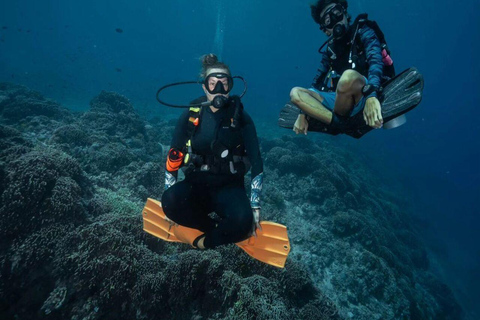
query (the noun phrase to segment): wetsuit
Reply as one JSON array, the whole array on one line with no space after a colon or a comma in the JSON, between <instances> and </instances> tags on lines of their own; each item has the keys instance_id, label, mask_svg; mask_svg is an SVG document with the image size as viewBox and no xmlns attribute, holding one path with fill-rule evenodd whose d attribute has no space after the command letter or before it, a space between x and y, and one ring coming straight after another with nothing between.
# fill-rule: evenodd
<instances>
[{"instance_id":1,"label":"wetsuit","mask_svg":"<svg viewBox=\"0 0 480 320\"><path fill-rule=\"evenodd\" d=\"M330 89L334 91L340 77L346 69L354 69L367 78L368 83L379 88L382 82L384 64L382 60L382 50L380 42L374 30L367 25L361 25L356 33L355 26L350 26L349 30L343 38L334 40L332 44L328 44L326 51L320 53L322 57L321 62L316 75L311 86L321 91L325 85L325 81L330 70L335 71L336 77L332 79L333 85ZM349 56L352 49L352 38L355 37L356 53L352 58L354 64L349 63ZM376 97L377 93L373 92L367 97Z\"/></svg>"},{"instance_id":2,"label":"wetsuit","mask_svg":"<svg viewBox=\"0 0 480 320\"><path fill-rule=\"evenodd\" d=\"M172 168L167 161L166 180L166 190L162 197L162 206L167 217L181 225L205 232L204 247L213 248L219 245L238 242L247 238L253 224L253 217L252 208L260 208L260 196L263 179L263 163L261 158L255 126L249 115L244 110L242 115L239 128L231 128L230 114L228 108L220 109L215 113L208 107L203 107L200 112L198 125L190 138L188 128L190 115L188 110L183 113L179 119L172 140L170 153L176 150L185 156L186 151L185 147L188 140L191 139L191 143L194 154L199 156L207 162L211 164L210 170L202 170L200 165L191 165L186 167L184 180L176 183L178 168ZM244 183L245 166L243 162L235 164L236 174L229 170L230 166L226 164L221 168L212 163L218 162L211 143L223 139L223 143L228 143L225 139L231 140L235 144L229 147L229 153L246 154L251 165L252 187L250 202L246 194ZM221 220L215 220L208 216L213 211L219 216Z\"/></svg>"},{"instance_id":3,"label":"wetsuit","mask_svg":"<svg viewBox=\"0 0 480 320\"><path fill-rule=\"evenodd\" d=\"M348 69L355 70L364 76L367 84L370 84L376 87L380 87L388 78L384 76L384 64L382 60L382 50L380 41L374 30L366 24L363 24L357 28L356 22L354 25L350 26L346 35L340 39L336 39L328 45L326 50L320 53L322 57L317 73L309 90L316 92L324 99L322 103L326 108L333 112L336 95L335 91L339 80L344 71ZM375 91L367 96L363 96L352 109L350 116L354 116L359 112L364 109L367 99L371 97L377 97L377 92ZM349 62L351 52L353 64Z\"/></svg>"}]
</instances>

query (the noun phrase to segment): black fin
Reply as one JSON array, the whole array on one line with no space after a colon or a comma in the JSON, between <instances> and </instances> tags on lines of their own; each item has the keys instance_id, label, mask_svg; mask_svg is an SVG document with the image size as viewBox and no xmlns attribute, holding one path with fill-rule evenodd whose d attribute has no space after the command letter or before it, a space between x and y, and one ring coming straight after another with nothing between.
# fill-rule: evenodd
<instances>
[{"instance_id":1,"label":"black fin","mask_svg":"<svg viewBox=\"0 0 480 320\"><path fill-rule=\"evenodd\" d=\"M292 102L287 102L280 112L278 123L279 126L285 128L293 129L293 126L299 114L299 108L295 106Z\"/></svg>"},{"instance_id":2,"label":"black fin","mask_svg":"<svg viewBox=\"0 0 480 320\"><path fill-rule=\"evenodd\" d=\"M394 78L385 83L383 91L379 98L382 104L382 115L384 118L384 122L388 121L389 119L394 118L409 111L417 106L421 102L423 94L424 82L423 76L419 72L417 69L412 67L412 68L405 70Z\"/></svg>"}]
</instances>

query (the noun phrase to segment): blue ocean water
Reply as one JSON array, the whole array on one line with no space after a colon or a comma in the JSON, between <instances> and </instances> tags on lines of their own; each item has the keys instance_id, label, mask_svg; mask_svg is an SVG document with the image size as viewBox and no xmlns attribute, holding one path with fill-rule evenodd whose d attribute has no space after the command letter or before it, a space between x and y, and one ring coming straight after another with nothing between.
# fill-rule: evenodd
<instances>
[{"instance_id":1,"label":"blue ocean water","mask_svg":"<svg viewBox=\"0 0 480 320\"><path fill-rule=\"evenodd\" d=\"M159 86L170 82L197 79L199 64L198 57L212 51L230 65L233 73L245 76L250 89L244 99L245 106L258 124L275 126L279 110L288 99L288 93L293 86L309 86L319 63L318 48L326 39L311 18L307 1L241 1L229 2L217 0L147 1L35 1L17 0L0 4L0 80L23 84L74 109L86 111L90 99L103 90L116 91L130 98L139 110L147 115L161 108L155 101L154 95ZM407 125L391 131L378 130L357 141L347 137L324 138L369 157L371 167L381 176L401 182L415 206L414 215L425 224L425 237L438 260L433 267L453 289L465 308L474 309L475 299L480 294L480 236L477 231L480 224L480 133L477 80L480 70L477 58L480 35L479 0L467 0L460 5L439 1L351 1L349 8L352 16L365 11L381 26L388 40L398 71L414 65L425 75L424 99L420 106L409 114ZM202 91L190 87L188 93L193 98ZM278 129L278 134L292 134Z\"/></svg>"}]
</instances>

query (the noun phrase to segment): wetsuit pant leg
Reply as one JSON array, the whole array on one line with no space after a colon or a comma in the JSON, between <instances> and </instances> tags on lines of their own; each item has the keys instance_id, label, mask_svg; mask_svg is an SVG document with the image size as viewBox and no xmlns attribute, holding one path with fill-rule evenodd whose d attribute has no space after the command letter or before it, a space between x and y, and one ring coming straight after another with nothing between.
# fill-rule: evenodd
<instances>
[{"instance_id":1,"label":"wetsuit pant leg","mask_svg":"<svg viewBox=\"0 0 480 320\"><path fill-rule=\"evenodd\" d=\"M173 221L183 226L200 230L207 233L215 227L215 222L207 215L214 210L213 209L212 204L208 190L208 188L202 188L198 185L193 184L184 180L177 183L165 191L162 196L162 207L167 217Z\"/></svg>"},{"instance_id":2,"label":"wetsuit pant leg","mask_svg":"<svg viewBox=\"0 0 480 320\"><path fill-rule=\"evenodd\" d=\"M253 213L243 183L239 184L224 186L217 189L212 189L210 192L214 210L221 220L214 229L207 233L204 242L205 248L213 248L220 245L239 242L248 238L253 222Z\"/></svg>"}]
</instances>

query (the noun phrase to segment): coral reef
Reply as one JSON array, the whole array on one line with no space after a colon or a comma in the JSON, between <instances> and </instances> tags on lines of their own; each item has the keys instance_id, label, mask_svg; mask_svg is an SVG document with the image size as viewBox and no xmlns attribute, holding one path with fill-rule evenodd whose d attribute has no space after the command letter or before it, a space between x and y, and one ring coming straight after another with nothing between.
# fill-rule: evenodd
<instances>
[{"instance_id":1,"label":"coral reef","mask_svg":"<svg viewBox=\"0 0 480 320\"><path fill-rule=\"evenodd\" d=\"M26 87L7 83L0 83L0 115L6 124L14 124L25 118L30 118L38 116L42 116L59 119L67 121L71 118L71 114L67 109L62 107L55 102L45 99L40 93L30 90Z\"/></svg>"},{"instance_id":2,"label":"coral reef","mask_svg":"<svg viewBox=\"0 0 480 320\"><path fill-rule=\"evenodd\" d=\"M287 224L292 244L292 251L285 269L277 269L254 260L233 245L205 251L194 250L185 245L166 243L143 232L140 212L147 197L160 198L163 186L164 159L175 122L156 118L149 123L139 117L129 100L119 94L103 91L91 101L90 110L81 114L75 114L25 87L1 83L0 91L0 318L43 319L240 319L460 319L462 312L449 289L430 273L428 255L408 212L409 206L399 197L387 191L383 182L350 153L325 142L293 137L260 140L266 172L262 218Z\"/></svg>"},{"instance_id":3,"label":"coral reef","mask_svg":"<svg viewBox=\"0 0 480 320\"><path fill-rule=\"evenodd\" d=\"M408 213L399 209L409 207L401 198L386 192L379 180L357 160L352 166L352 157L345 151L331 146L324 142L316 142L300 138L284 137L280 139L262 142L266 146L266 176L275 182L275 191L270 191L268 184L265 189L266 197L264 209L272 209L274 219L287 225L294 244L293 257L306 264L316 284L336 305L342 318L368 319L415 319L438 318L456 319L461 318L462 312L456 302L452 305L441 303L448 301L444 297L452 297L451 291L442 293L440 288L432 290L431 279L440 284L428 271L429 263L428 256ZM297 174L297 164L293 163L289 169L282 164L284 158L293 157L303 162L309 156L316 158L301 166L310 174ZM271 201L270 197L279 194L284 195L284 202Z\"/></svg>"},{"instance_id":4,"label":"coral reef","mask_svg":"<svg viewBox=\"0 0 480 320\"><path fill-rule=\"evenodd\" d=\"M86 214L82 201L87 198L90 191L89 184L76 160L61 152L49 149L29 151L1 167L5 173L2 184L1 195L2 205L0 209L0 236L5 239L17 238L55 222L68 222L82 220Z\"/></svg>"}]
</instances>

